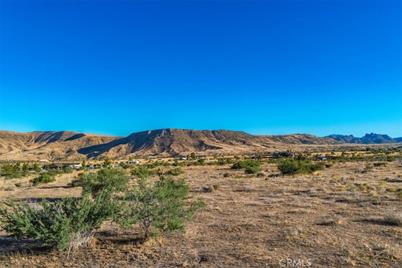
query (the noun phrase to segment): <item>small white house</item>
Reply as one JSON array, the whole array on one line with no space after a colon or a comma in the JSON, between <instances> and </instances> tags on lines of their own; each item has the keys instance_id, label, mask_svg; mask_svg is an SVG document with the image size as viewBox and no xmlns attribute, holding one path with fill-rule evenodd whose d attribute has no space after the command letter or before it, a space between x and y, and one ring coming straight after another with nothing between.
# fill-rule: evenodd
<instances>
[{"instance_id":1,"label":"small white house","mask_svg":"<svg viewBox=\"0 0 402 268\"><path fill-rule=\"evenodd\" d=\"M78 170L82 168L82 164L73 164L69 166L72 168Z\"/></svg>"}]
</instances>

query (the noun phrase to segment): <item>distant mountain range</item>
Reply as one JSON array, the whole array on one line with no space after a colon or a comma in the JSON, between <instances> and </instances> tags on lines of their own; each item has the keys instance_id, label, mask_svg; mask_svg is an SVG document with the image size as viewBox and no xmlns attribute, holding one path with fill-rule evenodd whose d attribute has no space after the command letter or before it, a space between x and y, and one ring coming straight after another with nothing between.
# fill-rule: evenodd
<instances>
[{"instance_id":1,"label":"distant mountain range","mask_svg":"<svg viewBox=\"0 0 402 268\"><path fill-rule=\"evenodd\" d=\"M101 136L67 131L39 131L24 133L5 131L0 131L0 160L81 160L89 158L125 158L129 156L144 156L149 155L172 156L188 154L192 152L203 153L246 153L284 149L294 145L360 144L373 144L396 143L402 142L402 138L392 138L386 135L376 134L366 134L363 138L358 138L351 135L331 135L324 138L306 134L282 135L271 136L253 135L239 131L217 130L160 129L134 133L126 137Z\"/></svg>"},{"instance_id":2,"label":"distant mountain range","mask_svg":"<svg viewBox=\"0 0 402 268\"><path fill-rule=\"evenodd\" d=\"M383 134L379 134L371 133L359 138L360 137L355 137L352 135L331 135L326 137L326 138L330 138L335 140L341 143L364 144L375 144L394 143L398 143L402 142L402 138L391 138L390 136Z\"/></svg>"}]
</instances>

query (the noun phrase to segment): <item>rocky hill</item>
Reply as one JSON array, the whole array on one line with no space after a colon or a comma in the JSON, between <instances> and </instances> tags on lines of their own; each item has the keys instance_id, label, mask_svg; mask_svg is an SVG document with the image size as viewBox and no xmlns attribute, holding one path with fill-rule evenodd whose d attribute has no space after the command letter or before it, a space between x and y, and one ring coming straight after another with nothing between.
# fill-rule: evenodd
<instances>
[{"instance_id":1,"label":"rocky hill","mask_svg":"<svg viewBox=\"0 0 402 268\"><path fill-rule=\"evenodd\" d=\"M80 149L79 153L86 155L91 158L94 157L105 156L113 158L126 156L131 154L140 155L169 155L171 156L185 154L193 152L216 152L220 153L241 152L252 152L258 150L262 150L277 145L278 143L293 144L321 144L336 143L336 141L326 138L321 138L310 135L306 135L300 134L296 135L274 136L256 136L238 131L216 130L197 130L175 129L160 129L135 133L123 138L114 140L108 143L88 147Z\"/></svg>"},{"instance_id":2,"label":"rocky hill","mask_svg":"<svg viewBox=\"0 0 402 268\"><path fill-rule=\"evenodd\" d=\"M390 136L383 134L379 134L371 133L361 137L356 137L352 135L331 135L326 138L330 138L342 143L361 144L380 144L393 143L397 143L402 142L402 138L391 138Z\"/></svg>"},{"instance_id":3,"label":"rocky hill","mask_svg":"<svg viewBox=\"0 0 402 268\"><path fill-rule=\"evenodd\" d=\"M213 153L248 153L286 148L295 145L321 145L347 143L360 143L365 144L398 142L397 138L393 139L386 135L368 134L362 138L357 138L353 136L333 135L323 138L311 135L303 134L268 136L258 136L239 131L217 130L160 129L138 132L134 133L126 137L117 137L93 135L67 131L40 131L23 133L0 131L0 160L80 160L90 158L125 158L129 156L145 156L149 155L170 156L185 155L193 152L206 154Z\"/></svg>"},{"instance_id":4,"label":"rocky hill","mask_svg":"<svg viewBox=\"0 0 402 268\"><path fill-rule=\"evenodd\" d=\"M83 159L87 157L77 152L80 149L86 147L109 142L117 138L115 137L102 136L66 131L38 131L25 133L21 133L5 131L0 131L0 160L42 160L40 159L53 160Z\"/></svg>"}]
</instances>

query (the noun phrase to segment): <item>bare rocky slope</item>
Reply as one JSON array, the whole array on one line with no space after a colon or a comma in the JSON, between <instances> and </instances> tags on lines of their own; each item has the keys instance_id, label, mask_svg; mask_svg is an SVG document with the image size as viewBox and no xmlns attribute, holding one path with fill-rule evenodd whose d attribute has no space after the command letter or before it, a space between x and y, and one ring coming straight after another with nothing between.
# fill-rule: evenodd
<instances>
[{"instance_id":1,"label":"bare rocky slope","mask_svg":"<svg viewBox=\"0 0 402 268\"><path fill-rule=\"evenodd\" d=\"M327 138L321 138L310 135L304 135L300 134L296 135L276 136L256 136L238 131L216 130L197 130L175 129L159 129L134 133L126 137L114 140L108 143L96 145L80 149L79 153L86 155L90 158L104 156L112 158L117 158L129 155L147 155L176 156L193 152L216 153L251 152L267 149L274 147L279 144L332 144L337 142Z\"/></svg>"},{"instance_id":2,"label":"bare rocky slope","mask_svg":"<svg viewBox=\"0 0 402 268\"><path fill-rule=\"evenodd\" d=\"M84 159L87 157L77 152L78 150L86 147L109 142L118 138L116 137L102 136L66 131L39 131L23 133L4 131L0 131L0 160L61 160Z\"/></svg>"},{"instance_id":3,"label":"bare rocky slope","mask_svg":"<svg viewBox=\"0 0 402 268\"><path fill-rule=\"evenodd\" d=\"M303 134L268 136L258 136L239 131L217 130L160 129L133 133L126 137L118 137L91 135L83 133L64 131L53 131L21 133L4 131L0 131L0 160L76 160L90 158L124 158L130 156L147 156L151 155L170 156L184 155L194 152L207 154L254 152L270 150L280 148L286 148L286 145L301 145L305 144L320 145L344 143L348 141L338 139L334 136L321 138L311 135Z\"/></svg>"},{"instance_id":4,"label":"bare rocky slope","mask_svg":"<svg viewBox=\"0 0 402 268\"><path fill-rule=\"evenodd\" d=\"M356 137L352 135L333 135L327 136L327 138L331 138L336 140L342 143L359 144L379 144L394 143L398 143L402 142L402 138L391 138L390 136L383 134L379 134L371 133L361 137Z\"/></svg>"},{"instance_id":5,"label":"bare rocky slope","mask_svg":"<svg viewBox=\"0 0 402 268\"><path fill-rule=\"evenodd\" d=\"M67 131L53 131L21 133L4 131L0 133L0 160L71 160L91 158L122 158L132 155L149 155L176 156L193 152L212 153L227 153L250 152L272 148L280 144L323 144L336 143L333 139L317 137L303 134L279 136L256 136L237 131L217 130L160 129L133 133L126 137L99 136Z\"/></svg>"}]
</instances>

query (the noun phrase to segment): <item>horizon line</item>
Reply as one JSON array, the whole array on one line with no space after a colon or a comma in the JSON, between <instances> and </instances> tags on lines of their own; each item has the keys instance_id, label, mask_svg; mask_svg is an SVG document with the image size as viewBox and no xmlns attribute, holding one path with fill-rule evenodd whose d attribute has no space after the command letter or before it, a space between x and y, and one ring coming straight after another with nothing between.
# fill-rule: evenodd
<instances>
[{"instance_id":1,"label":"horizon line","mask_svg":"<svg viewBox=\"0 0 402 268\"><path fill-rule=\"evenodd\" d=\"M177 128L171 127L173 128L156 128L134 131L124 135L118 135L103 133L95 131L89 131L69 130L63 129L65 130L18 130L0 129L0 132L11 132L24 134L23 133L48 132L67 132L80 133L88 135L99 136L122 137L126 137L132 134L137 133L152 131L165 130L179 130L202 131L224 131L243 132L255 136L279 136L302 135L310 135L323 138L333 135L352 136L356 138L361 138L367 135L373 134L380 135L386 135L392 138L401 138L399 137L391 136L385 133L379 133L371 131L366 131L364 135L346 134L337 133L335 132L330 134L324 135L319 135L314 133L306 132L295 132L271 133L256 133L251 131L231 129L217 128L206 129L186 128Z\"/></svg>"}]
</instances>

